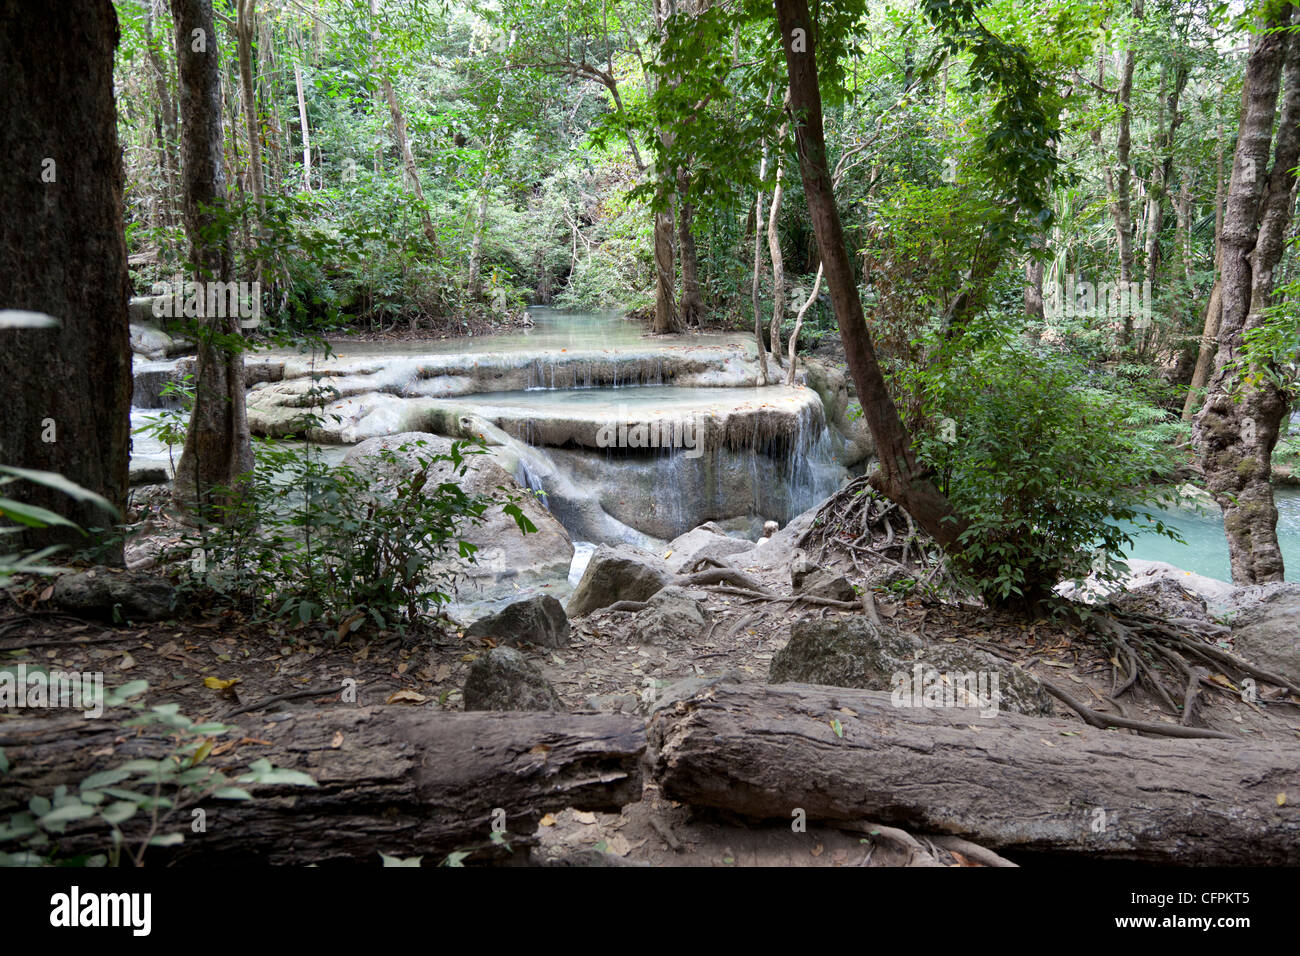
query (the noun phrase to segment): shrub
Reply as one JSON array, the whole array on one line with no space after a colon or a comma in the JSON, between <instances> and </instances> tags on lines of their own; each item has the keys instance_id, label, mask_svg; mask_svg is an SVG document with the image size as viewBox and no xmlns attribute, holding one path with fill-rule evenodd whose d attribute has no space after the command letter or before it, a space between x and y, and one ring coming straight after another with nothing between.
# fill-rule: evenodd
<instances>
[{"instance_id":1,"label":"shrub","mask_svg":"<svg viewBox=\"0 0 1300 956\"><path fill-rule=\"evenodd\" d=\"M456 441L447 454L418 454L416 469L405 468L394 449L384 449L378 456L383 466L374 474L345 465L329 466L314 449L258 442L258 467L233 496L233 503L215 514L192 545L203 552L195 555L202 583L230 593L250 597L264 610L305 623L318 618L355 630L368 617L382 628L401 620L409 623L450 600L446 589L456 573L452 555L471 562L477 547L462 537L466 529L480 522L493 497L467 494L457 482L468 472L469 456L483 451ZM525 533L537 530L512 499L503 506ZM406 451L424 446L418 442L399 448Z\"/></svg>"},{"instance_id":2,"label":"shrub","mask_svg":"<svg viewBox=\"0 0 1300 956\"><path fill-rule=\"evenodd\" d=\"M926 371L911 373L910 384L923 409L926 425L917 438L918 457L968 524L951 556L960 578L992 604L1037 603L1062 579L1080 579L1095 571L1101 580L1116 580L1121 569L1120 557L1133 538L1114 522L1127 521L1177 540L1177 534L1144 509L1143 483L1172 471L1172 454L1141 424L1141 416L1112 394L1088 386L1082 372L1062 359L1038 356L1007 338L974 328L953 345L934 345L936 360Z\"/></svg>"}]
</instances>

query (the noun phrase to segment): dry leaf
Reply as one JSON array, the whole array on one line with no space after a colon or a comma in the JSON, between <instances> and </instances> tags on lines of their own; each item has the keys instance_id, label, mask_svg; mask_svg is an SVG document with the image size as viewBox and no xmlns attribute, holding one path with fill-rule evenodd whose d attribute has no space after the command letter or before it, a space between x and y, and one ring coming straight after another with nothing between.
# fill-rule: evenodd
<instances>
[{"instance_id":1,"label":"dry leaf","mask_svg":"<svg viewBox=\"0 0 1300 956\"><path fill-rule=\"evenodd\" d=\"M552 814L548 813L541 818L539 822L541 826L548 827L554 826L557 822L555 817Z\"/></svg>"},{"instance_id":2,"label":"dry leaf","mask_svg":"<svg viewBox=\"0 0 1300 956\"><path fill-rule=\"evenodd\" d=\"M344 736L341 730L335 732L331 741L331 747L335 749L340 748L343 742Z\"/></svg>"},{"instance_id":3,"label":"dry leaf","mask_svg":"<svg viewBox=\"0 0 1300 956\"><path fill-rule=\"evenodd\" d=\"M1281 792L1277 794L1276 800L1278 807L1285 806L1287 798L1285 792Z\"/></svg>"},{"instance_id":4,"label":"dry leaf","mask_svg":"<svg viewBox=\"0 0 1300 956\"><path fill-rule=\"evenodd\" d=\"M594 812L584 811L574 811L573 815L576 821L583 824L590 825L596 823L596 817Z\"/></svg>"},{"instance_id":5,"label":"dry leaf","mask_svg":"<svg viewBox=\"0 0 1300 956\"><path fill-rule=\"evenodd\" d=\"M824 844L818 842L815 847L810 850L810 855L814 857L819 857L824 851Z\"/></svg>"},{"instance_id":6,"label":"dry leaf","mask_svg":"<svg viewBox=\"0 0 1300 956\"><path fill-rule=\"evenodd\" d=\"M415 703L417 704L426 702L429 698L415 691L407 689L403 689L395 692L388 697L386 703L390 704L399 703Z\"/></svg>"},{"instance_id":7,"label":"dry leaf","mask_svg":"<svg viewBox=\"0 0 1300 956\"><path fill-rule=\"evenodd\" d=\"M241 682L241 678L236 678L225 680L214 677L208 677L204 679L204 686L216 690L224 690L232 686Z\"/></svg>"}]
</instances>

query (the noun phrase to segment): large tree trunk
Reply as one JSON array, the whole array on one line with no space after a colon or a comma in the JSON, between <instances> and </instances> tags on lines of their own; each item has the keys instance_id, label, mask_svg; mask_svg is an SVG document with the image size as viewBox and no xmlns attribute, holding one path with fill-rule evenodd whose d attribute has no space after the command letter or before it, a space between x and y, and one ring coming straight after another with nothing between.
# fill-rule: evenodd
<instances>
[{"instance_id":1,"label":"large tree trunk","mask_svg":"<svg viewBox=\"0 0 1300 956\"><path fill-rule=\"evenodd\" d=\"M704 306L699 286L697 249L693 231L693 205L688 199L690 183L689 173L683 169L678 171L677 181L679 202L678 217L678 250L681 272L682 294L680 304L681 322L686 327L700 326L703 316Z\"/></svg>"},{"instance_id":2,"label":"large tree trunk","mask_svg":"<svg viewBox=\"0 0 1300 956\"><path fill-rule=\"evenodd\" d=\"M144 859L155 864L181 860L243 864L379 863L379 852L400 857L424 855L424 866L435 866L454 850L490 858L506 851L490 840L495 822L513 851L535 844L539 818L566 808L612 812L641 798L640 757L645 745L642 721L623 716L506 712L443 713L414 708L337 706L323 711L295 711L296 719L258 727L254 736L271 744L214 759L221 770L237 775L255 756L313 776L319 787L255 786L252 802L204 801L209 831L192 833L190 807L183 807L173 825L186 839L174 850L150 849ZM0 805L2 815L63 784L73 789L87 775L135 759L159 759L175 745L164 733L124 734L117 721L73 719L33 719L0 723L0 741L11 763ZM61 853L99 852L108 844L105 824L74 824L58 842ZM127 847L138 847L150 820L142 812L123 826Z\"/></svg>"},{"instance_id":3,"label":"large tree trunk","mask_svg":"<svg viewBox=\"0 0 1300 956\"><path fill-rule=\"evenodd\" d=\"M1177 740L1132 736L1069 722L1002 712L987 720L961 708L896 707L889 693L798 684L773 686L721 683L657 712L646 729L651 773L668 799L786 823L801 809L809 820L895 825L917 833L955 834L1005 854L1050 852L1083 860L1122 859L1174 864L1275 866L1300 864L1300 818L1278 810L1278 794L1300 788L1300 770L1292 746L1268 740Z\"/></svg>"},{"instance_id":4,"label":"large tree trunk","mask_svg":"<svg viewBox=\"0 0 1300 956\"><path fill-rule=\"evenodd\" d=\"M57 328L0 328L0 377L5 395L0 407L0 464L53 471L103 496L121 510L125 504L129 455L129 414L132 386L127 310L129 289L122 215L123 179L113 92L114 51L119 37L116 14L109 0L72 4L0 0L0 137L7 169L0 177L0 309L45 313L60 321ZM3 494L59 513L87 528L108 526L114 519L105 511L44 487L21 482L6 486ZM67 528L27 532L22 543L35 548L60 543L86 545L86 539Z\"/></svg>"},{"instance_id":5,"label":"large tree trunk","mask_svg":"<svg viewBox=\"0 0 1300 956\"><path fill-rule=\"evenodd\" d=\"M675 302L675 275L674 216L670 206L654 211L655 307L653 325L653 331L657 333L678 332L682 327L682 319Z\"/></svg>"},{"instance_id":6,"label":"large tree trunk","mask_svg":"<svg viewBox=\"0 0 1300 956\"><path fill-rule=\"evenodd\" d=\"M252 64L252 38L255 20L254 13L255 0L237 0L236 29L241 88L249 146L248 169L250 186L257 210L257 232L260 241L263 237L263 224L265 217L265 191L262 162L260 123L256 97ZM263 267L260 248L257 260L257 280L260 284L263 279Z\"/></svg>"},{"instance_id":7,"label":"large tree trunk","mask_svg":"<svg viewBox=\"0 0 1300 956\"><path fill-rule=\"evenodd\" d=\"M804 190L843 345L866 421L876 445L880 469L872 476L873 485L892 500L899 502L941 546L952 546L965 526L954 514L950 504L916 462L909 434L888 391L866 323L851 264L846 249L827 160L815 50L815 32L806 0L776 0L776 13L790 81L790 105Z\"/></svg>"},{"instance_id":8,"label":"large tree trunk","mask_svg":"<svg viewBox=\"0 0 1300 956\"><path fill-rule=\"evenodd\" d=\"M232 259L224 213L226 186L222 157L219 59L211 0L173 0L183 128L184 217L191 258L201 290L213 291L213 283L230 283L232 276ZM204 329L199 333L195 401L174 486L178 503L204 511L208 505L222 503L223 498L211 495L215 486L234 488L254 466L246 411L242 352L231 341L241 335L238 316L228 308L208 309L209 304L229 305L221 295L199 295Z\"/></svg>"},{"instance_id":9,"label":"large tree trunk","mask_svg":"<svg viewBox=\"0 0 1300 956\"><path fill-rule=\"evenodd\" d=\"M1264 324L1290 216L1294 169L1300 156L1300 44L1287 32L1277 32L1292 19L1292 8L1283 5L1272 16L1248 62L1244 90L1246 105L1240 127L1223 228L1219 346L1207 399L1195 422L1194 439L1209 489L1223 510L1233 581L1239 585L1283 580L1283 560L1276 533L1277 513L1271 485L1271 457L1289 401L1263 368L1245 377L1240 367L1245 333ZM1283 72L1286 87L1275 145L1272 133ZM1274 154L1274 165L1266 177L1271 149ZM1295 9L1295 22L1300 24L1300 8Z\"/></svg>"}]
</instances>

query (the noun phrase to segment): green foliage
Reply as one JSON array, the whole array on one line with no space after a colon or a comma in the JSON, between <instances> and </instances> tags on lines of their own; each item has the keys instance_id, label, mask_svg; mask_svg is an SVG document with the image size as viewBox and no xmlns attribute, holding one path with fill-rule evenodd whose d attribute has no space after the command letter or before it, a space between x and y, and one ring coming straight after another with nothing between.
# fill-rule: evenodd
<instances>
[{"instance_id":1,"label":"green foliage","mask_svg":"<svg viewBox=\"0 0 1300 956\"><path fill-rule=\"evenodd\" d=\"M1173 463L1167 449L1151 439L1133 405L1091 386L1079 367L1058 358L1037 355L988 329L972 329L959 349L936 350L936 362L909 380L930 425L917 439L917 456L968 523L951 557L965 583L993 603L1039 600L1062 579L1080 579L1095 571L1101 580L1116 580L1123 548L1133 539L1114 522L1131 521L1150 531L1176 539L1176 533L1144 510L1142 485L1168 475Z\"/></svg>"},{"instance_id":2,"label":"green foliage","mask_svg":"<svg viewBox=\"0 0 1300 956\"><path fill-rule=\"evenodd\" d=\"M264 758L253 761L245 773L232 779L207 761L219 738L235 729L219 722L197 722L179 712L179 703L157 705L145 710L140 696L148 690L148 682L138 679L105 694L105 706L130 706L140 714L124 722L125 727L146 728L151 735L171 737L172 748L160 759L134 759L85 776L74 792L61 784L48 796L32 797L26 809L10 814L7 824L0 824L0 845L13 842L22 848L0 852L0 866L80 865L87 866L119 865L124 851L129 862L141 866L148 848L174 846L184 842L184 831L175 827L190 821L188 811L209 800L249 801L255 797L240 784L317 787L315 780L300 771L276 767ZM69 858L60 855L59 840L69 826L104 825L104 853ZM140 813L147 814L149 825L137 846L129 846L121 828ZM0 772L9 770L6 761Z\"/></svg>"},{"instance_id":3,"label":"green foliage","mask_svg":"<svg viewBox=\"0 0 1300 956\"><path fill-rule=\"evenodd\" d=\"M477 548L462 537L468 528L480 523L493 498L468 494L461 487L472 457L483 450L457 441L445 455L421 451L424 441L380 451L368 470L323 462L318 451L259 441L257 470L242 483L233 503L217 508L199 536L188 544L205 552L195 583L252 599L264 612L303 624L319 619L354 630L368 618L381 628L411 622L449 601L448 588L457 571L453 557L472 562ZM537 530L512 499L503 506L525 533Z\"/></svg>"},{"instance_id":4,"label":"green foliage","mask_svg":"<svg viewBox=\"0 0 1300 956\"><path fill-rule=\"evenodd\" d=\"M24 528L40 529L54 526L71 528L85 533L74 522L48 509L5 497L0 497L0 536L20 533ZM111 503L97 494L53 472L0 465L0 489L21 479L57 490L79 501L92 502L109 513L117 514ZM16 573L51 574L59 569L43 563L45 559L62 549L55 544L35 551L0 552L0 586L5 585Z\"/></svg>"}]
</instances>

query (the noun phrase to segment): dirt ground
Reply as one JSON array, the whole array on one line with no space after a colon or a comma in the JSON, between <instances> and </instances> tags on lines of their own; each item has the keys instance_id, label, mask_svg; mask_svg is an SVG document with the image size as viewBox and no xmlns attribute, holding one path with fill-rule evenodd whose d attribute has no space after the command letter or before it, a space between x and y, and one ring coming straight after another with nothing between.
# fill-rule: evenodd
<instances>
[{"instance_id":1,"label":"dirt ground","mask_svg":"<svg viewBox=\"0 0 1300 956\"><path fill-rule=\"evenodd\" d=\"M336 703L345 678L357 681L358 702L458 710L469 664L493 645L491 638L468 638L453 621L436 621L415 633L361 631L342 639L331 629L254 620L237 610L213 607L185 620L137 625L82 621L48 609L49 583L39 578L0 603L0 661L105 673L106 688L143 678L149 682L148 702L177 701L186 716L235 722L242 730L230 756L253 761L262 745L257 730L279 710L327 707ZM557 650L528 647L521 649L545 674L570 710L646 713L647 697L680 678L734 672L748 681L765 681L773 654L787 642L792 624L804 617L849 613L827 607L790 612L790 606L698 589L695 593L707 606L709 624L696 639L664 644L642 644L630 613L602 610L573 622L570 646ZM648 783L643 800L614 815L568 811L542 819L535 861L577 865L906 865L912 853L887 839L817 827L795 834L788 825L762 826L692 810L665 799ZM1070 689L1075 698L1105 713L1114 668L1101 649L1075 626L877 593L880 616L928 644L962 642L1012 655L1021 666ZM1226 689L1223 694L1203 694L1201 706L1205 725L1237 734L1300 737L1300 709L1269 698L1251 705ZM1157 701L1138 693L1125 696L1126 717L1176 723ZM750 572L775 592L790 592L784 571L755 569ZM935 849L947 865L974 865L964 857ZM1075 720L1073 712L1057 703L1057 716Z\"/></svg>"}]
</instances>

